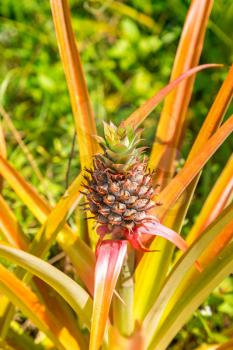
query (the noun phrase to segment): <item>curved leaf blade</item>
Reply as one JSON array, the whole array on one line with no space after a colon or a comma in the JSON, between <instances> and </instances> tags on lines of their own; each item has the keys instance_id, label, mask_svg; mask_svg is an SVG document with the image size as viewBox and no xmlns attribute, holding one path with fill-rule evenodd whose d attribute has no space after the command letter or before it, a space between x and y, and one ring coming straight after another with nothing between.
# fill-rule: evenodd
<instances>
[{"instance_id":1,"label":"curved leaf blade","mask_svg":"<svg viewBox=\"0 0 233 350\"><path fill-rule=\"evenodd\" d=\"M19 197L26 205L36 218L43 224L45 221L51 210L49 206L45 200L39 196L35 189L11 166L7 160L0 156L0 172ZM94 256L91 250L80 238L76 236L67 224L66 224L62 231L58 234L57 239L58 242L70 258L76 269L78 274L91 290L90 277L94 270ZM69 187L75 189L76 181Z\"/></svg>"},{"instance_id":2,"label":"curved leaf blade","mask_svg":"<svg viewBox=\"0 0 233 350\"><path fill-rule=\"evenodd\" d=\"M148 100L140 107L134 112L124 121L121 123L122 127L126 127L130 125L132 127L136 129L146 118L153 110L164 98L167 95L179 84L184 80L196 73L200 71L209 68L223 67L222 66L221 64L205 64L193 68L188 70L177 78L168 84L152 97Z\"/></svg>"},{"instance_id":3,"label":"curved leaf blade","mask_svg":"<svg viewBox=\"0 0 233 350\"><path fill-rule=\"evenodd\" d=\"M80 157L82 168L88 164L90 159L97 151L97 144L93 136L96 135L96 128L92 109L86 83L81 64L80 58L76 41L72 27L70 16L70 12L67 0L50 0L54 24L56 32L59 49L65 73L69 91L74 117L79 146Z\"/></svg>"},{"instance_id":4,"label":"curved leaf blade","mask_svg":"<svg viewBox=\"0 0 233 350\"><path fill-rule=\"evenodd\" d=\"M102 243L98 249L98 254L95 271L95 278L94 301L92 319L91 333L90 338L90 350L99 350L103 340L105 330L112 297L121 268L126 254L127 248L127 241L109 241L107 240Z\"/></svg>"},{"instance_id":5,"label":"curved leaf blade","mask_svg":"<svg viewBox=\"0 0 233 350\"><path fill-rule=\"evenodd\" d=\"M7 242L16 247L21 249L26 250L27 247L29 242L28 241L26 237L21 230L16 219L8 205L1 195L0 196L0 229Z\"/></svg>"},{"instance_id":6,"label":"curved leaf blade","mask_svg":"<svg viewBox=\"0 0 233 350\"><path fill-rule=\"evenodd\" d=\"M150 345L148 349L151 350L155 348L159 350L165 350L173 338L191 316L193 313L207 297L213 289L217 287L223 279L231 273L233 268L233 243L230 243L221 253L199 276L185 291L168 316L164 321Z\"/></svg>"},{"instance_id":7,"label":"curved leaf blade","mask_svg":"<svg viewBox=\"0 0 233 350\"><path fill-rule=\"evenodd\" d=\"M148 313L143 323L144 328L147 330L147 340L148 344L149 344L157 328L162 315L165 309L168 304L171 297L176 290L179 286L187 272L191 267L192 269L194 263L205 250L211 245L212 241L216 239L221 233L224 229L224 233L228 232L230 227L233 223L233 204L227 208L219 218L209 227L206 230L200 238L200 239L193 244L184 255L176 264L167 278L161 291L156 301L153 306ZM195 275L199 278L201 274L195 271ZM192 285L192 281L188 281L191 283L188 283ZM233 235L233 227L231 230ZM177 298L175 302L178 302ZM182 298L182 295L179 296Z\"/></svg>"},{"instance_id":8,"label":"curved leaf blade","mask_svg":"<svg viewBox=\"0 0 233 350\"><path fill-rule=\"evenodd\" d=\"M202 209L196 220L196 221L188 235L187 240L188 243L192 243L202 232L220 213L226 205L229 198L232 193L233 189L233 156L231 156L226 165L215 184L206 200Z\"/></svg>"},{"instance_id":9,"label":"curved leaf blade","mask_svg":"<svg viewBox=\"0 0 233 350\"><path fill-rule=\"evenodd\" d=\"M169 183L156 199L163 203L163 206L156 210L156 213L160 219L171 217L171 221L175 221L176 210L172 208L179 197L185 190L189 184L202 168L204 165L233 129L233 117L230 117L221 127L206 143L201 152L197 155L186 165L182 169ZM152 243L150 247L151 250L161 250L161 255L154 255L144 254L136 270L135 298L140 301L135 306L135 318L142 320L151 302L151 294L155 287L157 292L161 286L162 281L151 278L150 273L153 266L154 272L159 277L162 273L163 279L166 275L168 266L168 260L171 255L172 249L172 245L168 251L167 249L168 243L160 239L156 239ZM166 250L164 254L163 252L165 248ZM139 297L143 294L143 298Z\"/></svg>"},{"instance_id":10,"label":"curved leaf blade","mask_svg":"<svg viewBox=\"0 0 233 350\"><path fill-rule=\"evenodd\" d=\"M169 209L170 211L172 207L193 179L203 167L209 159L212 156L233 130L233 116L231 116L215 133L206 143L198 155L197 155L181 169L181 171L176 175L159 195L158 198L164 205L155 211L160 219L162 219Z\"/></svg>"},{"instance_id":11,"label":"curved leaf blade","mask_svg":"<svg viewBox=\"0 0 233 350\"><path fill-rule=\"evenodd\" d=\"M194 75L181 84L166 97L159 122L149 162L149 167L153 169L160 168L159 177L162 188L174 172L174 163L177 153L177 149L181 143L181 139L183 132L188 106L190 101L195 79ZM208 20L213 4L213 0L192 1L185 21L171 74L171 80L173 80L189 69L197 65L199 61L202 50Z\"/></svg>"},{"instance_id":12,"label":"curved leaf blade","mask_svg":"<svg viewBox=\"0 0 233 350\"><path fill-rule=\"evenodd\" d=\"M75 338L82 348L84 348L85 341L83 336L79 331L76 325L76 321L73 315L67 307L64 306L65 302L56 292L51 290L51 288L40 280L34 278L34 282L36 283L36 286L42 296L45 303L47 307L53 308L53 313L56 315L57 319L63 319L64 334L66 332L65 327L70 334L70 336ZM15 247L21 248L23 250L28 250L29 242L24 234L20 229L16 219L14 215L7 204L4 200L0 194L0 227L6 239L6 241ZM4 321L4 325L0 323L0 328L2 337L5 333L9 333L7 329L10 324L11 320L11 316L14 312L14 307L9 308L9 303L1 301L2 311L0 312L4 314L0 317L2 317ZM16 273L21 272L17 268Z\"/></svg>"},{"instance_id":13,"label":"curved leaf blade","mask_svg":"<svg viewBox=\"0 0 233 350\"><path fill-rule=\"evenodd\" d=\"M28 318L33 321L34 324L46 334L57 347L58 349L63 350L69 348L64 347L60 341L58 340L61 329L59 330L56 322L52 315L40 302L36 295L9 271L0 264L0 290L22 311L23 311Z\"/></svg>"},{"instance_id":14,"label":"curved leaf blade","mask_svg":"<svg viewBox=\"0 0 233 350\"><path fill-rule=\"evenodd\" d=\"M57 293L61 295L80 317L87 326L90 327L91 312L92 306L92 302L87 292L69 277L48 263L32 255L17 249L7 246L3 244L0 244L0 255L19 265L31 273L39 277L57 291Z\"/></svg>"},{"instance_id":15,"label":"curved leaf blade","mask_svg":"<svg viewBox=\"0 0 233 350\"><path fill-rule=\"evenodd\" d=\"M5 139L4 130L1 122L0 125L0 155L5 158L6 158L7 152L6 147L6 143ZM1 193L3 186L3 178L4 177L0 176L0 193Z\"/></svg>"}]
</instances>

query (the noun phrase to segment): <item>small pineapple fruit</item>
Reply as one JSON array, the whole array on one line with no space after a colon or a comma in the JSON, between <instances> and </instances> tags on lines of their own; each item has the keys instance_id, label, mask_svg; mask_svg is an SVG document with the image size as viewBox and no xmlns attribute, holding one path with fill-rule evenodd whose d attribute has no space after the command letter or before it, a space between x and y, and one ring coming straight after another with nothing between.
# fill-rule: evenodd
<instances>
[{"instance_id":1,"label":"small pineapple fruit","mask_svg":"<svg viewBox=\"0 0 233 350\"><path fill-rule=\"evenodd\" d=\"M104 152L103 154L98 154L94 156L94 166L93 170L86 169L90 176L84 176L88 184L84 185L87 190L86 196L88 201L89 209L94 215L98 224L105 228L105 232L110 233L119 239L124 237L124 231L132 232L135 227L145 222L150 221L151 215L147 212L157 204L151 200L154 194L154 190L152 186L152 174L146 170L146 162L140 160L144 148L137 148L140 141L141 131L139 130L135 131L132 127L125 128L121 127L117 128L113 123L108 124L104 123L104 138L98 137L97 138Z\"/></svg>"}]
</instances>

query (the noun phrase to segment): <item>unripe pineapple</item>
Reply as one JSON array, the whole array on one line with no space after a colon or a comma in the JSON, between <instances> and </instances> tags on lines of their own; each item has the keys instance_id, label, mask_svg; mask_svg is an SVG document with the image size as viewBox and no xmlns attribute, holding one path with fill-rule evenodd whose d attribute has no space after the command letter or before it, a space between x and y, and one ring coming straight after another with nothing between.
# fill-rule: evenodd
<instances>
[{"instance_id":1,"label":"unripe pineapple","mask_svg":"<svg viewBox=\"0 0 233 350\"><path fill-rule=\"evenodd\" d=\"M152 216L147 212L157 204L151 200L155 192L152 186L152 174L146 170L146 163L140 159L144 148L137 148L141 138L141 130L136 131L131 127L124 128L122 127L117 128L113 123L108 124L104 123L104 138L98 137L98 141L103 149L104 153L95 155L94 160L94 170L86 169L90 176L85 176L87 183L84 187L88 190L86 194L89 206L89 210L93 213L98 223L105 227L108 232L119 237L124 234L125 229L130 233L138 225L150 220Z\"/></svg>"}]
</instances>

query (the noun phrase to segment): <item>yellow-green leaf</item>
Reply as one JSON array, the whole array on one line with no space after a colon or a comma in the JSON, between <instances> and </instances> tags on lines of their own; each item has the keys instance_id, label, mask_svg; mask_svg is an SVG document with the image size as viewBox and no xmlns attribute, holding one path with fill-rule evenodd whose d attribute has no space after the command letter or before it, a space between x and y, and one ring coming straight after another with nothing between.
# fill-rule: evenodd
<instances>
[{"instance_id":1,"label":"yellow-green leaf","mask_svg":"<svg viewBox=\"0 0 233 350\"><path fill-rule=\"evenodd\" d=\"M221 234L224 229L225 235L229 228L233 223L233 203L230 207L226 208L222 214L212 225L208 227L198 241L195 242L184 255L176 264L167 278L156 301L148 313L143 323L144 328L147 330L147 335L146 340L148 344L149 344L154 335L157 328L162 315L165 309L168 304L171 297L179 286L186 275L187 271L193 267L194 263L204 251L208 249L212 242ZM202 273L194 271L196 278L199 278ZM188 282L191 286L194 279ZM179 301L176 298L176 302L172 305L177 305L175 304ZM178 295L182 298L183 293ZM170 312L172 311L172 308L169 308ZM233 235L233 227L231 230Z\"/></svg>"},{"instance_id":2,"label":"yellow-green leaf","mask_svg":"<svg viewBox=\"0 0 233 350\"><path fill-rule=\"evenodd\" d=\"M43 224L46 220L51 210L49 206L43 198L41 198L34 188L11 166L7 160L0 156L0 172L19 197L27 206L37 219ZM58 242L70 258L72 261L78 273L83 280L85 282L88 277L87 284L89 284L91 272L93 275L94 268L93 264L94 256L90 248L78 237L73 232L67 224L59 234L58 233L57 240ZM72 193L78 183L79 187L79 180L75 180L71 185ZM76 201L78 197L72 197Z\"/></svg>"},{"instance_id":3,"label":"yellow-green leaf","mask_svg":"<svg viewBox=\"0 0 233 350\"><path fill-rule=\"evenodd\" d=\"M148 350L165 350L171 341L177 333L188 320L194 312L215 288L219 285L222 280L232 272L233 266L233 243L230 243L212 263L200 274L198 278L189 285L180 298L172 310L163 322L163 324L159 327L157 332L150 345Z\"/></svg>"},{"instance_id":4,"label":"yellow-green leaf","mask_svg":"<svg viewBox=\"0 0 233 350\"><path fill-rule=\"evenodd\" d=\"M63 345L59 339L59 334L62 330L62 326L60 324L60 331L58 324L51 313L42 305L36 295L10 272L0 264L0 289L11 301L41 330L48 336L57 347L60 350L69 349Z\"/></svg>"},{"instance_id":5,"label":"yellow-green leaf","mask_svg":"<svg viewBox=\"0 0 233 350\"><path fill-rule=\"evenodd\" d=\"M92 306L92 302L87 292L69 277L48 263L32 255L17 249L8 246L4 244L0 244L0 255L9 260L22 267L31 273L37 276L47 283L53 288L61 295L74 310L88 327L90 327L90 323Z\"/></svg>"}]
</instances>

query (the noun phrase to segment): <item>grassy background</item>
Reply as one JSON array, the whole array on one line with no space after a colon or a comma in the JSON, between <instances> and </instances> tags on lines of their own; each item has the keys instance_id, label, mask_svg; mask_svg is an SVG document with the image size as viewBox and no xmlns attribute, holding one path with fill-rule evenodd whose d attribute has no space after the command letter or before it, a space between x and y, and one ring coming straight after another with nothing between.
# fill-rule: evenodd
<instances>
[{"instance_id":1,"label":"grassy background","mask_svg":"<svg viewBox=\"0 0 233 350\"><path fill-rule=\"evenodd\" d=\"M74 131L74 127L66 83L58 52L48 0L1 0L0 5L0 102L9 113L13 122L34 158L45 180L38 179L9 129L4 121L9 159L20 173L36 186L53 204L65 190L65 181L67 165ZM144 101L168 82L179 38L190 1L180 0L155 1L151 0L134 0L122 2L112 1L83 1L71 0L72 17L96 118L99 133L102 134L102 120L111 120L118 123ZM201 63L223 63L229 66L233 60L233 43L232 39L233 5L232 0L217 0L214 5L206 36ZM188 122L181 155L181 165L195 137L226 74L226 70L210 70L199 73L188 115ZM229 139L208 163L204 171L184 228L184 233L188 230L231 152L232 145ZM178 348L174 344L173 349L182 349L181 345L193 334L195 340L211 339L212 335L217 336L218 326L222 328L225 314L220 311L214 315L208 332L208 311L205 321L200 315L178 336ZM4 191L20 222L25 231L33 235L39 224L6 185ZM161 107L160 105L144 123L145 146L151 147ZM217 292L208 303L212 302L215 309L222 308L228 316L233 316L233 303ZM79 171L78 150L76 145L70 176L71 180Z\"/></svg>"}]
</instances>

